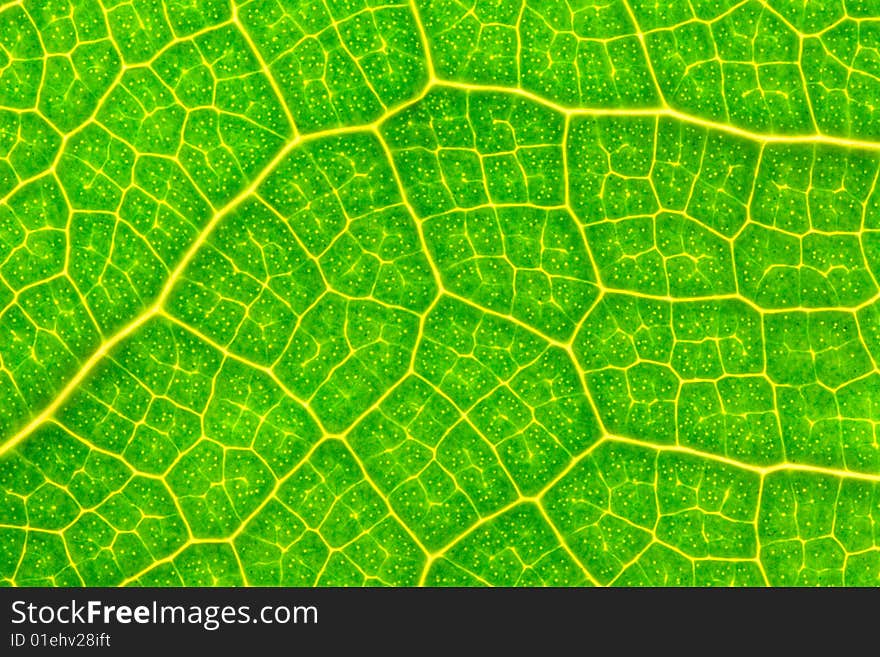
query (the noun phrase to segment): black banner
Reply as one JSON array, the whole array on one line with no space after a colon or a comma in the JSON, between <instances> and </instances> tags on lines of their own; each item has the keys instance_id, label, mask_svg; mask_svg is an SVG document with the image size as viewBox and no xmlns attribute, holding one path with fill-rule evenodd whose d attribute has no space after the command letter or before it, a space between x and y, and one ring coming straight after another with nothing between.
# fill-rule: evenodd
<instances>
[{"instance_id":1,"label":"black banner","mask_svg":"<svg viewBox=\"0 0 880 657\"><path fill-rule=\"evenodd\" d=\"M876 637L874 604L878 591L735 590L455 589L94 589L0 589L0 605L4 634L0 640L0 655L82 653L108 654L140 654L160 650L174 656L196 645L199 650L220 650L222 655L253 649L270 656L280 646L285 654L298 654L304 649L334 656L350 649L380 654L501 654L501 649L513 654L556 649L585 654L614 647L623 656L640 650L713 651L738 645L763 653L773 644L789 649L806 641L814 650L825 638L839 650L864 634Z\"/></svg>"}]
</instances>

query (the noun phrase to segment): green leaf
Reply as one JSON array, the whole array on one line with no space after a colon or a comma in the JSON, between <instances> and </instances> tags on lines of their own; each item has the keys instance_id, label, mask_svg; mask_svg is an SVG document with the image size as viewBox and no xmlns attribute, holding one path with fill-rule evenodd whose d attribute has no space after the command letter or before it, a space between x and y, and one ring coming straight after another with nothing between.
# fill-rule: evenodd
<instances>
[{"instance_id":1,"label":"green leaf","mask_svg":"<svg viewBox=\"0 0 880 657\"><path fill-rule=\"evenodd\" d=\"M856 1L498 0L132 0L27 0L0 8L0 585L211 586L880 585L880 8Z\"/></svg>"}]
</instances>

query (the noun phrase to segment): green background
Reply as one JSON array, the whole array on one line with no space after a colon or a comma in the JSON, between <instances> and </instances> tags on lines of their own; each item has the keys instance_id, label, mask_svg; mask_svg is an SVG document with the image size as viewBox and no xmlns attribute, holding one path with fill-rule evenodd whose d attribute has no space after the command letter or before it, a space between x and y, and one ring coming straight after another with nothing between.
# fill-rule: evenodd
<instances>
[{"instance_id":1,"label":"green background","mask_svg":"<svg viewBox=\"0 0 880 657\"><path fill-rule=\"evenodd\" d=\"M232 4L218 0L26 0L0 6L0 578L6 585L877 585L880 581L880 7L875 0L261 0Z\"/></svg>"}]
</instances>

